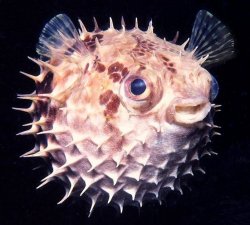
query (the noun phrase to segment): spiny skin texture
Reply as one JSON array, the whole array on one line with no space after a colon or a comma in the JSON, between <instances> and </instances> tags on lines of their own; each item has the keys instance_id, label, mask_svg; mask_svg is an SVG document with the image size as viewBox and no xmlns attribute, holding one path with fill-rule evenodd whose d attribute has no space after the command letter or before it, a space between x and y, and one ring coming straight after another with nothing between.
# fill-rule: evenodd
<instances>
[{"instance_id":1,"label":"spiny skin texture","mask_svg":"<svg viewBox=\"0 0 250 225\"><path fill-rule=\"evenodd\" d=\"M201 156L208 153L205 146L210 140L210 135L214 126L212 120L214 109L210 101L212 78L208 71L201 66L203 59L197 60L193 52L186 51L184 45L178 45L158 38L153 32L152 26L146 31L142 31L137 27L131 30L122 29L118 30L114 29L111 21L111 27L104 31L100 30L97 25L93 32L87 32L83 25L80 34L71 29L67 17L63 15L59 15L52 24L56 22L67 25L71 33L60 29L51 34L54 39L41 37L37 52L47 58L43 60L31 59L40 65L41 71L38 77L23 73L36 81L36 90L34 94L21 96L20 98L34 101L30 108L25 110L31 113L33 120L31 129L20 134L33 134L38 138L35 148L23 156L30 157L45 157L52 163L52 173L42 180L41 186L55 179L60 179L65 183L66 193L60 203L69 197L71 193L77 191L90 197L92 202L90 213L96 203L106 202L116 203L122 212L124 203L137 202L142 206L143 200L154 199L164 200L164 194L168 188L180 190L180 178L185 175L192 174L194 169L203 171L199 166L198 162ZM136 79L142 79L146 85L145 91L137 96L131 92L131 83ZM45 28L44 33L48 33L49 27ZM54 40L61 39L60 45Z\"/></svg>"}]
</instances>

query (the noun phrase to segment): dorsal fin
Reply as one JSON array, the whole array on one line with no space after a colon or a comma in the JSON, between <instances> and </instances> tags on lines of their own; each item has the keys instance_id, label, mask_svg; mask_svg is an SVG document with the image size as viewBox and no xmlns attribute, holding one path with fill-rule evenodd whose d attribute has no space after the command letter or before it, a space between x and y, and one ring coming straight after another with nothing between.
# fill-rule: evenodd
<instances>
[{"instance_id":1,"label":"dorsal fin","mask_svg":"<svg viewBox=\"0 0 250 225\"><path fill-rule=\"evenodd\" d=\"M74 25L68 16L64 14L59 14L51 19L45 26L43 29L39 38L39 42L38 42L36 50L38 54L42 57L49 58L51 57L52 53L70 54L74 50L78 50L79 52L79 45L75 44L79 41L79 35Z\"/></svg>"},{"instance_id":2,"label":"dorsal fin","mask_svg":"<svg viewBox=\"0 0 250 225\"><path fill-rule=\"evenodd\" d=\"M202 64L206 66L212 64L223 61L232 57L234 52L234 43L233 38L226 26L221 23L222 22L208 12L204 10L200 10L197 15L193 26L192 33L189 44L187 50L191 51L198 47L194 54L197 59L209 55L208 59Z\"/></svg>"}]
</instances>

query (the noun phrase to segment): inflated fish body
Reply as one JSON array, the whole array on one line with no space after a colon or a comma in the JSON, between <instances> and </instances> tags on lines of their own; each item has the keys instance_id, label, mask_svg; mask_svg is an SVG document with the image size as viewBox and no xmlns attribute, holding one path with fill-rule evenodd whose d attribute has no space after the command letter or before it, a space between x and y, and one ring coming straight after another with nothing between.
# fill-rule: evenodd
<instances>
[{"instance_id":1,"label":"inflated fish body","mask_svg":"<svg viewBox=\"0 0 250 225\"><path fill-rule=\"evenodd\" d=\"M169 188L181 191L180 178L197 170L202 170L199 166L199 158L208 152L206 146L215 127L212 120L215 106L212 102L218 93L218 84L208 71L202 67L230 58L233 52L233 41L231 35L222 23L207 11L200 11L197 15L190 40L187 48L186 43L179 45L161 39L154 34L151 22L147 31L140 30L136 21L135 29L127 30L123 21L121 30L116 30L110 19L110 28L104 31L100 30L96 22L94 32L88 32L80 20L81 29L79 33L69 18L61 14L53 18L42 31L37 49L40 59L31 59L40 66L41 71L38 76L22 73L35 81L37 90L30 95L23 95L19 98L32 100L31 108L19 110L28 112L32 115L33 121L30 129L19 134L31 134L36 136L37 142L34 149L22 156L29 157L45 157L51 162L52 172L42 180L42 185L59 178L65 185L66 193L61 203L77 190L90 197L92 202L90 213L97 202L111 202L119 206L122 212L124 203L137 202L141 205L147 199L164 199L163 193Z\"/></svg>"}]
</instances>

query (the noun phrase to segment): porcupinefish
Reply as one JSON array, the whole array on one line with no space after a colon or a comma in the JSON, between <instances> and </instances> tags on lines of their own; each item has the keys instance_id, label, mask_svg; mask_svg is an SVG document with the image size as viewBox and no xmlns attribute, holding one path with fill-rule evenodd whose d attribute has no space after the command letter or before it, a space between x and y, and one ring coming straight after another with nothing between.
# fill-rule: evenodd
<instances>
[{"instance_id":1,"label":"porcupinefish","mask_svg":"<svg viewBox=\"0 0 250 225\"><path fill-rule=\"evenodd\" d=\"M37 47L38 59L29 58L40 66L40 74L36 76L22 72L26 76L35 81L36 89L32 94L20 95L19 98L32 101L30 108L14 108L29 113L34 120L26 125L32 127L19 135L34 135L37 141L34 148L22 157L45 157L52 165L48 176L43 179L40 187L55 179L63 182L66 191L61 203L74 193L87 196L91 199L90 214L96 203L111 203L118 206L122 213L124 204L136 203L141 206L148 199L164 200L164 193L169 189L181 191L180 179L196 170L204 171L199 167L199 159L208 152L207 144L213 134L217 134L214 130L213 116L217 106L213 102L218 92L218 82L204 67L229 59L233 55L234 45L232 36L226 27L215 17L206 11L202 10L197 14L190 39L180 45L176 45L176 39L170 42L155 35L151 21L146 32L139 29L137 19L133 29L127 30L123 19L121 29L115 29L111 18L108 30L101 30L94 18L95 28L91 33L79 19L81 29L77 30L67 15L60 14L51 19L43 28Z\"/></svg>"}]
</instances>

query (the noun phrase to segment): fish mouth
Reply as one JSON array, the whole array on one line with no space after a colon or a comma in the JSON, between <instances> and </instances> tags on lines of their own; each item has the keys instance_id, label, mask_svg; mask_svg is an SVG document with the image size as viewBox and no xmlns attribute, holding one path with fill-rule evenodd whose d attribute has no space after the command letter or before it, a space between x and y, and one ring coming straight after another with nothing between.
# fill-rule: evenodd
<instances>
[{"instance_id":1,"label":"fish mouth","mask_svg":"<svg viewBox=\"0 0 250 225\"><path fill-rule=\"evenodd\" d=\"M174 119L177 123L192 124L201 121L207 116L211 109L211 104L207 98L197 98L193 99L182 99L177 101L174 105Z\"/></svg>"}]
</instances>

